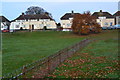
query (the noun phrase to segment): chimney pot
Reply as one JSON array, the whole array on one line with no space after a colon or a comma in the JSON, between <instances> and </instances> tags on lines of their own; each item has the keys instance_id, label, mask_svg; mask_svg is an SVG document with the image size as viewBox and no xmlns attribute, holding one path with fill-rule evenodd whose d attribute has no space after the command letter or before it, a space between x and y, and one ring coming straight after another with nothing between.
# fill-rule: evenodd
<instances>
[{"instance_id":1,"label":"chimney pot","mask_svg":"<svg viewBox=\"0 0 120 80\"><path fill-rule=\"evenodd\" d=\"M102 12L102 10L99 11Z\"/></svg>"},{"instance_id":2,"label":"chimney pot","mask_svg":"<svg viewBox=\"0 0 120 80\"><path fill-rule=\"evenodd\" d=\"M74 13L73 9L72 12L73 13Z\"/></svg>"},{"instance_id":3,"label":"chimney pot","mask_svg":"<svg viewBox=\"0 0 120 80\"><path fill-rule=\"evenodd\" d=\"M21 14L24 15L24 13Z\"/></svg>"}]
</instances>

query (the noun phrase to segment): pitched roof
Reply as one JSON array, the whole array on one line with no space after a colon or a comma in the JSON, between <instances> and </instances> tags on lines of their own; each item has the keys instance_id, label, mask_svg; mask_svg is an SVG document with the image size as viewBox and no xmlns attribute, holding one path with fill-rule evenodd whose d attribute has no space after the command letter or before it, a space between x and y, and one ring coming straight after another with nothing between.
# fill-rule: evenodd
<instances>
[{"instance_id":1,"label":"pitched roof","mask_svg":"<svg viewBox=\"0 0 120 80\"><path fill-rule=\"evenodd\" d=\"M45 15L39 14L29 15L25 15L23 14L21 15L14 20L11 21L19 20L23 20L27 19L25 20L32 19L47 19L54 20L52 18L47 15L43 14Z\"/></svg>"},{"instance_id":2,"label":"pitched roof","mask_svg":"<svg viewBox=\"0 0 120 80\"><path fill-rule=\"evenodd\" d=\"M0 16L0 22L10 22L6 17L2 16Z\"/></svg>"},{"instance_id":3,"label":"pitched roof","mask_svg":"<svg viewBox=\"0 0 120 80\"><path fill-rule=\"evenodd\" d=\"M120 16L120 11L118 11L114 14L112 15L114 16Z\"/></svg>"},{"instance_id":4,"label":"pitched roof","mask_svg":"<svg viewBox=\"0 0 120 80\"><path fill-rule=\"evenodd\" d=\"M75 14L80 14L78 13L67 13L60 18L62 20L66 20L70 18L73 18Z\"/></svg>"},{"instance_id":5,"label":"pitched roof","mask_svg":"<svg viewBox=\"0 0 120 80\"><path fill-rule=\"evenodd\" d=\"M94 16L97 18L100 17L113 18L114 18L109 12L105 12L99 11L101 12L95 12L91 15Z\"/></svg>"}]
</instances>

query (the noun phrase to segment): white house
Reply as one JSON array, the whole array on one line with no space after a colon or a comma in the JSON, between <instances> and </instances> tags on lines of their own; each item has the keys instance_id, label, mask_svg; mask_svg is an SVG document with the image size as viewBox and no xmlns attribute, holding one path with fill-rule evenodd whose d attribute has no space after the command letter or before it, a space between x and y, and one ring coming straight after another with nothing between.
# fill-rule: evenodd
<instances>
[{"instance_id":1,"label":"white house","mask_svg":"<svg viewBox=\"0 0 120 80\"><path fill-rule=\"evenodd\" d=\"M115 24L119 24L120 26L120 11L118 11L113 15L115 18Z\"/></svg>"},{"instance_id":2,"label":"white house","mask_svg":"<svg viewBox=\"0 0 120 80\"><path fill-rule=\"evenodd\" d=\"M32 30L48 29L56 29L57 27L55 22L54 19L53 19L47 15L43 14L45 15L40 14L30 15L24 15L24 13L21 13L23 14L19 16L19 17L12 21L11 26L10 24L10 29L13 30L27 29Z\"/></svg>"},{"instance_id":3,"label":"white house","mask_svg":"<svg viewBox=\"0 0 120 80\"><path fill-rule=\"evenodd\" d=\"M102 10L99 11L101 12L95 12L91 15L95 17L96 17L97 22L102 26L100 27L108 27L114 25L115 25L115 19L114 18L110 13L106 12L102 12Z\"/></svg>"},{"instance_id":4,"label":"white house","mask_svg":"<svg viewBox=\"0 0 120 80\"><path fill-rule=\"evenodd\" d=\"M2 16L0 16L0 20L1 30L9 30L10 22L6 17Z\"/></svg>"},{"instance_id":5,"label":"white house","mask_svg":"<svg viewBox=\"0 0 120 80\"><path fill-rule=\"evenodd\" d=\"M73 18L75 14L80 14L78 13L74 13L72 10L72 13L67 13L60 18L61 27L63 28L63 31L71 31L73 29L71 29Z\"/></svg>"}]
</instances>

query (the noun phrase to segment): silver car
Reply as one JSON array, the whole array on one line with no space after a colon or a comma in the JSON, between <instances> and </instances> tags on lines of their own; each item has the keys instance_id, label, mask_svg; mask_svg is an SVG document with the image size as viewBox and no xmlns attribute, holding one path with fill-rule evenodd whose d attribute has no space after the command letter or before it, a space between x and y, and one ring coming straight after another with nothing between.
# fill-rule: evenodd
<instances>
[{"instance_id":1,"label":"silver car","mask_svg":"<svg viewBox=\"0 0 120 80\"><path fill-rule=\"evenodd\" d=\"M117 29L120 29L120 24L118 24L116 25L113 26Z\"/></svg>"}]
</instances>

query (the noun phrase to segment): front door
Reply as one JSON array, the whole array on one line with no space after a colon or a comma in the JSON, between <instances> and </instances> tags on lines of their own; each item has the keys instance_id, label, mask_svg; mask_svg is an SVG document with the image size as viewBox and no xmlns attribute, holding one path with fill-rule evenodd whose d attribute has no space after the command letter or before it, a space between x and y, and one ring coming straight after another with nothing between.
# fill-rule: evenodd
<instances>
[{"instance_id":1,"label":"front door","mask_svg":"<svg viewBox=\"0 0 120 80\"><path fill-rule=\"evenodd\" d=\"M32 25L32 30L34 30L34 25Z\"/></svg>"},{"instance_id":2,"label":"front door","mask_svg":"<svg viewBox=\"0 0 120 80\"><path fill-rule=\"evenodd\" d=\"M111 21L110 26L112 26L113 25Z\"/></svg>"}]
</instances>

